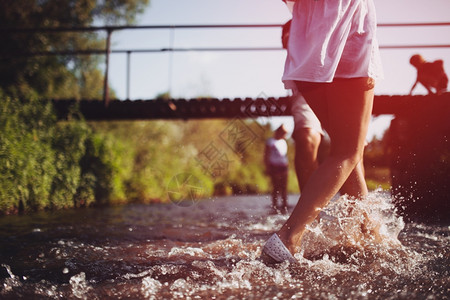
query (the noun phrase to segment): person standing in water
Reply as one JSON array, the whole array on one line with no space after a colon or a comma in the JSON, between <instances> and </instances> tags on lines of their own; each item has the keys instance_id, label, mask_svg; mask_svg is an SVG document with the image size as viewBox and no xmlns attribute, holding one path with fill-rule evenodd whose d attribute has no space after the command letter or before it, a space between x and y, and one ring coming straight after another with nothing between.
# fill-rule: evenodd
<instances>
[{"instance_id":1,"label":"person standing in water","mask_svg":"<svg viewBox=\"0 0 450 300\"><path fill-rule=\"evenodd\" d=\"M287 155L288 147L285 139L286 137L287 131L284 125L282 125L276 129L273 137L268 139L266 142L264 154L264 160L266 171L271 180L272 186L272 207L274 210L278 210L277 199L280 195L282 202L282 210L287 212L287 191L288 169L288 160Z\"/></svg>"},{"instance_id":2,"label":"person standing in water","mask_svg":"<svg viewBox=\"0 0 450 300\"><path fill-rule=\"evenodd\" d=\"M295 89L304 96L330 137L330 153L312 174L305 185L298 202L288 219L277 232L270 237L264 246L263 253L277 262L285 261L296 262L293 256L300 249L302 237L308 224L314 221L321 210L339 190L350 196L361 199L365 197L368 193L361 162L373 104L375 80L383 77L376 34L376 18L373 0L296 0L292 10L293 16L288 45L288 53L282 79L287 89Z\"/></svg>"}]
</instances>

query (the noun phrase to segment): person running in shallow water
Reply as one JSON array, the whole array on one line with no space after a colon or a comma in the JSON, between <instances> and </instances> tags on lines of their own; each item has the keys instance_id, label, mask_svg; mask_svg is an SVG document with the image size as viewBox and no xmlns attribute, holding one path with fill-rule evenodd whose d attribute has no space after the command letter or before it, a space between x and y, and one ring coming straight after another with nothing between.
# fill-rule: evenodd
<instances>
[{"instance_id":1,"label":"person running in shallow water","mask_svg":"<svg viewBox=\"0 0 450 300\"><path fill-rule=\"evenodd\" d=\"M383 77L376 34L376 18L373 0L296 0L292 12L293 16L288 45L288 54L286 59L283 80L286 88L298 90L304 96L330 137L330 153L309 178L291 215L278 231L271 236L264 246L262 253L277 262L287 261L296 262L293 256L300 249L302 237L307 227L318 215L321 210L339 190L344 193L357 198L364 198L368 193L361 163L365 141L372 110L375 80Z\"/></svg>"},{"instance_id":2,"label":"person running in shallow water","mask_svg":"<svg viewBox=\"0 0 450 300\"><path fill-rule=\"evenodd\" d=\"M282 204L281 209L287 213L287 191L288 169L288 160L287 155L288 147L285 139L286 137L287 131L284 125L282 125L276 129L273 137L268 139L266 142L264 154L264 161L266 170L266 174L270 177L272 185L272 208L276 211L278 209L277 202L277 198L281 197Z\"/></svg>"}]
</instances>

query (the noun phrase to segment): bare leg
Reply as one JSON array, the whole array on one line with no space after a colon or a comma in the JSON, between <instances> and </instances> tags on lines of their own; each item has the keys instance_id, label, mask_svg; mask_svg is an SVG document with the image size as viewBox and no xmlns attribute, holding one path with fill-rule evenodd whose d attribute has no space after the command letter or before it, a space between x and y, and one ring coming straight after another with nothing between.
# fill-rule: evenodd
<instances>
[{"instance_id":1,"label":"bare leg","mask_svg":"<svg viewBox=\"0 0 450 300\"><path fill-rule=\"evenodd\" d=\"M278 232L279 237L291 252L295 253L300 245L301 238L307 225L313 221L320 211L339 190L362 158L365 141L373 104L373 86L370 86L368 78L358 78L354 79L342 79L329 83L306 84L310 88L300 87L303 94L323 125L325 125L330 136L331 144L330 154L311 176L304 189L299 200L290 217ZM363 191L355 193L360 195Z\"/></svg>"},{"instance_id":2,"label":"bare leg","mask_svg":"<svg viewBox=\"0 0 450 300\"><path fill-rule=\"evenodd\" d=\"M287 188L288 176L287 172L281 175L281 187L282 207L282 211L287 211Z\"/></svg>"},{"instance_id":3,"label":"bare leg","mask_svg":"<svg viewBox=\"0 0 450 300\"><path fill-rule=\"evenodd\" d=\"M276 178L274 174L271 174L272 192L272 208L275 209L277 208L277 198L278 190L277 182Z\"/></svg>"},{"instance_id":4,"label":"bare leg","mask_svg":"<svg viewBox=\"0 0 450 300\"><path fill-rule=\"evenodd\" d=\"M358 198L362 198L368 194L368 191L364 175L364 171L363 160L361 160L356 167L352 172L340 190L342 194L346 194L353 197Z\"/></svg>"},{"instance_id":5,"label":"bare leg","mask_svg":"<svg viewBox=\"0 0 450 300\"><path fill-rule=\"evenodd\" d=\"M321 134L318 132L310 128L303 128L295 131L293 137L295 141L295 168L301 193L308 179L318 166L318 156L317 154L321 139ZM361 159L361 161L352 172L340 190L341 194L346 194L353 197L360 198L366 196L368 193L364 175L364 167Z\"/></svg>"},{"instance_id":6,"label":"bare leg","mask_svg":"<svg viewBox=\"0 0 450 300\"><path fill-rule=\"evenodd\" d=\"M294 131L293 137L296 143L295 148L295 167L299 186L302 193L304 188L308 179L311 175L318 167L318 159L317 155L321 139L321 134L315 130L308 128L303 128Z\"/></svg>"}]
</instances>

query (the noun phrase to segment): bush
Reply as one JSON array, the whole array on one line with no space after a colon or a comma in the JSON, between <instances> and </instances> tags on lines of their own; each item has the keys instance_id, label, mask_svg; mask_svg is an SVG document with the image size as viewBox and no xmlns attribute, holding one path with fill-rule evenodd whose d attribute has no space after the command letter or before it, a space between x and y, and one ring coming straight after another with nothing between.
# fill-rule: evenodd
<instances>
[{"instance_id":1,"label":"bush","mask_svg":"<svg viewBox=\"0 0 450 300\"><path fill-rule=\"evenodd\" d=\"M36 210L49 205L49 200L53 179L56 174L54 152L51 146L51 140L52 132L48 124L55 125L55 119L50 106L35 101L35 105L28 103L23 103L3 96L0 106L0 129L2 133L0 140L0 210L6 212L28 209Z\"/></svg>"},{"instance_id":2,"label":"bush","mask_svg":"<svg viewBox=\"0 0 450 300\"><path fill-rule=\"evenodd\" d=\"M7 97L0 93L0 129L2 133L0 137L0 212L7 213L85 206L95 202L103 204L123 197L123 190L117 180L119 172L116 151L109 140L93 132L84 121L76 120L69 122L57 122L51 103L42 102L37 100L21 101Z\"/></svg>"}]
</instances>

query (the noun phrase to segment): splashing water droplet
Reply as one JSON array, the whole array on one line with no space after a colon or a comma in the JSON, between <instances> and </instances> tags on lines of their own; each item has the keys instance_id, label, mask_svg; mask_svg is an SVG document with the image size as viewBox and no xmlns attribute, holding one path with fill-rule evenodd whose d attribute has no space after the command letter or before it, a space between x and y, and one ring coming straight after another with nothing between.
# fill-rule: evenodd
<instances>
[{"instance_id":1,"label":"splashing water droplet","mask_svg":"<svg viewBox=\"0 0 450 300\"><path fill-rule=\"evenodd\" d=\"M159 281L154 279L149 276L150 277L146 277L142 280L141 291L142 295L147 299L158 299L156 298L158 294L158 293L162 286L162 285Z\"/></svg>"},{"instance_id":2,"label":"splashing water droplet","mask_svg":"<svg viewBox=\"0 0 450 300\"><path fill-rule=\"evenodd\" d=\"M87 297L87 293L93 288L88 285L88 284L86 280L86 276L84 272L78 273L80 274L75 275L70 278L69 282L71 286L72 292L75 297L82 299L88 299Z\"/></svg>"}]
</instances>

